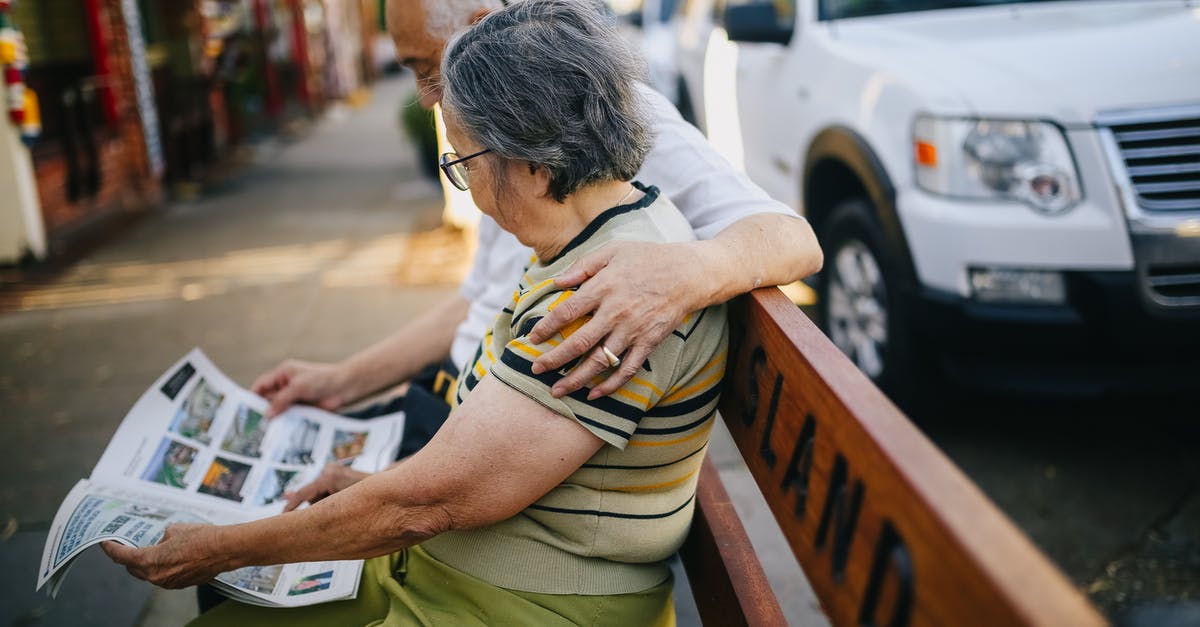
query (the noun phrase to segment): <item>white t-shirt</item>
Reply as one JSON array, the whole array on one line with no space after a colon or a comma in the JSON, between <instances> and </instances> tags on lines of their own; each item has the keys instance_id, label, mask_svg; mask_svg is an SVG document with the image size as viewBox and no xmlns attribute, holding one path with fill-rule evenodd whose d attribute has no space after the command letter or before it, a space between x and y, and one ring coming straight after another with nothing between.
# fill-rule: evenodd
<instances>
[{"instance_id":1,"label":"white t-shirt","mask_svg":"<svg viewBox=\"0 0 1200 627\"><path fill-rule=\"evenodd\" d=\"M735 171L711 146L697 129L682 119L675 107L663 96L643 83L638 87L647 104L656 131L656 141L636 178L640 182L658 187L679 209L692 226L698 238L710 239L737 220L759 213L796 214L785 205L772 199L743 174ZM450 357L460 368L469 361L498 313L508 302L533 252L486 216L481 216L479 227L477 252L470 272L460 288L460 295L470 302L467 318L458 326Z\"/></svg>"}]
</instances>

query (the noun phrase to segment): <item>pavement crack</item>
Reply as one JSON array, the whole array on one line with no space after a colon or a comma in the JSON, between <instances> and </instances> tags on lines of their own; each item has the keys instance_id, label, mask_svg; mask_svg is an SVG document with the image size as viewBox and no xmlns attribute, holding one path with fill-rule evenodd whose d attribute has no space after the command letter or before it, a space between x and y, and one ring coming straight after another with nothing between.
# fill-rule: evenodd
<instances>
[{"instance_id":1,"label":"pavement crack","mask_svg":"<svg viewBox=\"0 0 1200 627\"><path fill-rule=\"evenodd\" d=\"M1145 574L1140 571L1147 567L1153 571L1163 567L1161 555L1170 555L1172 538L1170 527L1175 520L1184 515L1190 502L1200 495L1200 486L1195 482L1191 482L1181 491L1179 496L1171 501L1169 506L1153 519L1139 538L1115 551L1104 563L1102 570L1089 579L1086 590L1091 597L1102 606L1125 603L1130 591L1123 591L1124 586L1120 585L1122 578L1136 577L1131 591L1136 598L1143 587ZM1115 594L1114 600L1106 598Z\"/></svg>"}]
</instances>

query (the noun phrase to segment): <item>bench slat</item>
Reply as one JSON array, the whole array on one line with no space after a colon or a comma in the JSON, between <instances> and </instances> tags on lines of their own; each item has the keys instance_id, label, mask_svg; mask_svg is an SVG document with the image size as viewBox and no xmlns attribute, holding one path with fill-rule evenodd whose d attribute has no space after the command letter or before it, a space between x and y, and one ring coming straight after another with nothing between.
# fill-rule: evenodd
<instances>
[{"instance_id":1,"label":"bench slat","mask_svg":"<svg viewBox=\"0 0 1200 627\"><path fill-rule=\"evenodd\" d=\"M706 458L703 463L698 482L695 512L690 532L680 552L699 613L706 624L723 626L764 625L786 625L785 618L732 503L711 460Z\"/></svg>"},{"instance_id":2,"label":"bench slat","mask_svg":"<svg viewBox=\"0 0 1200 627\"><path fill-rule=\"evenodd\" d=\"M1010 625L1081 626L1105 624L1103 618L1071 584L941 451L928 441L878 389L775 287L756 291L731 303L731 347L721 412L766 499L833 625Z\"/></svg>"}]
</instances>

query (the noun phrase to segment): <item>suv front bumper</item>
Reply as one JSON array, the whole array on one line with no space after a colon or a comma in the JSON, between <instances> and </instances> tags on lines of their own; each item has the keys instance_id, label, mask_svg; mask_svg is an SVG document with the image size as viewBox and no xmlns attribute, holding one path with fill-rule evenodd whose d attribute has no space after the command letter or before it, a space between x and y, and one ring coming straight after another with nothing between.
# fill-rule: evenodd
<instances>
[{"instance_id":1,"label":"suv front bumper","mask_svg":"<svg viewBox=\"0 0 1200 627\"><path fill-rule=\"evenodd\" d=\"M1028 306L981 303L953 294L927 289L913 299L911 311L918 342L936 350L942 372L956 383L991 391L1073 397L1158 393L1167 395L1195 389L1200 368L1200 308L1164 308L1148 301L1141 271L1064 272L1067 288L1067 304L1060 306Z\"/></svg>"}]
</instances>

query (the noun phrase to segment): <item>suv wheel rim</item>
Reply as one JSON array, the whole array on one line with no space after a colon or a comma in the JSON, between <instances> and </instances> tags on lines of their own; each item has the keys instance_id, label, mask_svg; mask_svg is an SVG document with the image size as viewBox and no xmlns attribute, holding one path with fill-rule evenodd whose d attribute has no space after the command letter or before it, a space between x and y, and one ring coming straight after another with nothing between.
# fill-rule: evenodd
<instances>
[{"instance_id":1,"label":"suv wheel rim","mask_svg":"<svg viewBox=\"0 0 1200 627\"><path fill-rule=\"evenodd\" d=\"M837 251L830 275L828 317L831 339L867 376L877 380L883 372L887 346L887 328L886 291L879 265L870 250L861 241L851 240Z\"/></svg>"}]
</instances>

